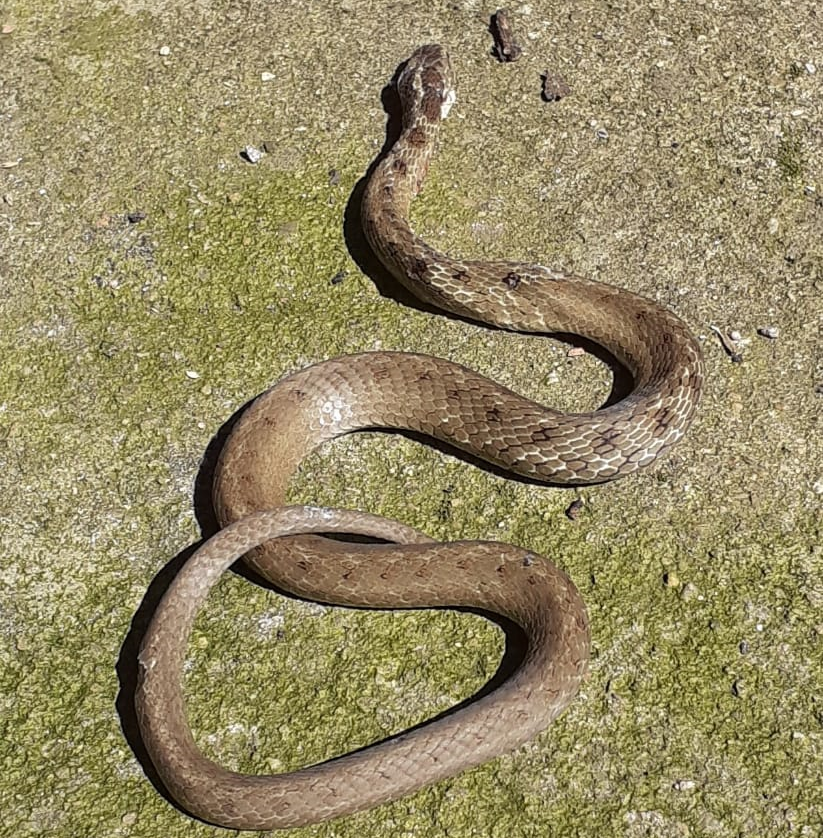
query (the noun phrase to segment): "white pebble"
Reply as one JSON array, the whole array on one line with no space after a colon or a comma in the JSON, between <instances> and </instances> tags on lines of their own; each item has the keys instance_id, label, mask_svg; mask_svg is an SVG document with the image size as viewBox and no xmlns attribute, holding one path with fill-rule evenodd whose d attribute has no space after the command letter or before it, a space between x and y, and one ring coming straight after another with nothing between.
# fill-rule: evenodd
<instances>
[{"instance_id":1,"label":"white pebble","mask_svg":"<svg viewBox=\"0 0 823 838\"><path fill-rule=\"evenodd\" d=\"M776 326L766 325L768 326L762 326L757 329L758 334L769 339L775 339L779 337L779 328Z\"/></svg>"},{"instance_id":2,"label":"white pebble","mask_svg":"<svg viewBox=\"0 0 823 838\"><path fill-rule=\"evenodd\" d=\"M728 335L730 340L735 341L733 342L738 342L742 340L742 334L736 330L731 330Z\"/></svg>"},{"instance_id":3,"label":"white pebble","mask_svg":"<svg viewBox=\"0 0 823 838\"><path fill-rule=\"evenodd\" d=\"M250 163L255 164L259 162L263 155L262 151L253 146L247 145L244 149L244 153L246 157Z\"/></svg>"},{"instance_id":4,"label":"white pebble","mask_svg":"<svg viewBox=\"0 0 823 838\"><path fill-rule=\"evenodd\" d=\"M816 71L816 67L814 63L812 62L806 62L805 67L806 71L810 74L814 74Z\"/></svg>"},{"instance_id":5,"label":"white pebble","mask_svg":"<svg viewBox=\"0 0 823 838\"><path fill-rule=\"evenodd\" d=\"M169 46L165 45L164 45L159 48L159 54L164 57L170 55L171 50Z\"/></svg>"},{"instance_id":6,"label":"white pebble","mask_svg":"<svg viewBox=\"0 0 823 838\"><path fill-rule=\"evenodd\" d=\"M697 587L692 583L688 582L681 588L680 596L684 601L688 601L692 599L697 595L698 591ZM698 600L702 600L702 596L697 596Z\"/></svg>"},{"instance_id":7,"label":"white pebble","mask_svg":"<svg viewBox=\"0 0 823 838\"><path fill-rule=\"evenodd\" d=\"M261 74L261 81L266 82L273 81L275 78L275 74L268 71L263 71Z\"/></svg>"},{"instance_id":8,"label":"white pebble","mask_svg":"<svg viewBox=\"0 0 823 838\"><path fill-rule=\"evenodd\" d=\"M199 379L200 375L199 373L193 370L187 370L186 369L185 374L189 379L195 380Z\"/></svg>"}]
</instances>

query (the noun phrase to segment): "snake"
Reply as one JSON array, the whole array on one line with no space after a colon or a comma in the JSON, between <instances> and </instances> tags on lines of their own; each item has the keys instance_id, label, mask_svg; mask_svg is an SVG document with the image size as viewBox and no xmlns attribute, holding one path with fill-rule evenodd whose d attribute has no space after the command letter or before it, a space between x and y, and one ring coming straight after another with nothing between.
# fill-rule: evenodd
<instances>
[{"instance_id":1,"label":"snake","mask_svg":"<svg viewBox=\"0 0 823 838\"><path fill-rule=\"evenodd\" d=\"M421 300L450 314L507 330L578 335L601 346L629 371L634 386L622 399L590 412L565 413L542 406L459 364L433 356L404 352L372 351L325 360L290 374L252 402L230 429L214 471L213 504L221 529L196 550L170 585L152 617L139 650L135 706L141 736L159 778L182 809L203 821L234 829L265 830L314 824L392 801L518 748L544 730L571 702L588 670L590 631L585 605L572 580L551 562L523 548L491 541L436 542L414 528L360 511L287 505L287 485L306 455L325 442L356 431L378 429L414 432L458 449L520 477L560 485L586 485L621 478L653 463L682 437L693 416L703 386L702 352L686 324L667 308L627 290L535 264L458 259L437 250L415 234L409 220L410 204L422 187L443 123L456 99L456 81L447 51L438 44L419 46L395 74L403 121L398 136L372 169L361 198L360 216L366 240L386 270ZM202 753L189 726L181 674L194 619L221 575L241 556L262 577L291 595L334 605L386 609L446 607L474 609L510 620L522 629L526 647L519 665L495 688L419 726L347 754L284 774L260 775L230 771ZM336 532L367 536L372 544L328 537Z\"/></svg>"}]
</instances>

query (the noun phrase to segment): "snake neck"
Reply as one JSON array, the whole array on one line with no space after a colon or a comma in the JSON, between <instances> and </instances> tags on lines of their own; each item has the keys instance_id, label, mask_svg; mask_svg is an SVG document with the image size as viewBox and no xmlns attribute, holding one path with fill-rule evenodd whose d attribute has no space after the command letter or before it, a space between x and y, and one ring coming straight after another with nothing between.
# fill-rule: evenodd
<instances>
[{"instance_id":1,"label":"snake neck","mask_svg":"<svg viewBox=\"0 0 823 838\"><path fill-rule=\"evenodd\" d=\"M420 191L434 151L439 124L421 120L405 131L375 170L365 190L361 212L363 227L369 245L392 276L420 300L446 312L501 328L534 333L564 333L580 335L607 349L632 374L636 388L653 387L682 371L672 371L670 361L673 356L687 359L694 375L700 375L700 353L687 326L676 315L648 299L623 289L539 265L509 261L478 261L455 258L435 248L415 233L409 219L411 203Z\"/></svg>"},{"instance_id":2,"label":"snake neck","mask_svg":"<svg viewBox=\"0 0 823 838\"><path fill-rule=\"evenodd\" d=\"M698 391L702 380L700 351L687 327L676 315L650 300L620 288L568 274L540 265L501 260L485 262L455 258L434 248L414 232L410 222L410 206L422 187L437 146L441 125L454 99L450 69L440 47L426 46L417 51L399 77L398 85L403 111L403 132L375 169L365 189L361 209L362 226L369 245L392 276L418 298L445 312L502 328L537 333L566 333L579 335L601 345L629 370L634 379L636 399L644 388L654 389L662 384L687 378Z\"/></svg>"}]
</instances>

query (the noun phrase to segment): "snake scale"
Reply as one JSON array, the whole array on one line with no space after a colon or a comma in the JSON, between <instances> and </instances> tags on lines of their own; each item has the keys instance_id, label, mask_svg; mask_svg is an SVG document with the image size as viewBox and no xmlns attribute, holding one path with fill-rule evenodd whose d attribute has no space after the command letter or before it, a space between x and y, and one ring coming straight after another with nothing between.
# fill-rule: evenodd
<instances>
[{"instance_id":1,"label":"snake scale","mask_svg":"<svg viewBox=\"0 0 823 838\"><path fill-rule=\"evenodd\" d=\"M434 250L411 231L408 208L423 184L441 123L456 97L448 54L437 44L416 49L396 79L403 117L402 133L374 170L364 192L361 217L369 245L392 275L420 298L444 310L506 329L579 334L601 345L631 372L635 386L623 400L591 413L565 414L543 407L458 364L419 354L374 352L331 359L292 374L258 397L233 426L216 467L213 502L223 529L196 552L170 586L153 617L140 649L136 708L142 736L160 778L181 806L201 819L230 828L261 830L316 823L389 801L512 750L544 729L571 701L588 666L589 632L585 606L571 581L551 563L520 548L494 542L437 543L407 526L359 512L284 505L287 483L305 455L325 441L364 428L406 429L433 437L519 475L555 483L584 484L619 478L651 463L683 436L697 404L703 380L700 349L682 320L654 302L620 289L529 263L463 261ZM298 596L346 606L386 608L453 606L496 612L520 625L528 641L524 659L512 675L493 691L449 715L337 759L282 775L245 775L224 769L200 753L188 724L180 676L192 623L210 589L232 562L244 555L254 569L274 584ZM310 534L341 531L394 540L393 545L344 543Z\"/></svg>"}]
</instances>

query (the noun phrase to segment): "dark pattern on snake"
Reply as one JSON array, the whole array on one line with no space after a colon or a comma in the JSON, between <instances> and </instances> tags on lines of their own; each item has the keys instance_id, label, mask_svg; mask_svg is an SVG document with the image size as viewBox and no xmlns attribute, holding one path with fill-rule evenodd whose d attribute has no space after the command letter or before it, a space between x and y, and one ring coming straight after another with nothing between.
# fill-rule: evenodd
<instances>
[{"instance_id":1,"label":"dark pattern on snake","mask_svg":"<svg viewBox=\"0 0 823 838\"><path fill-rule=\"evenodd\" d=\"M589 637L585 608L571 581L548 561L509 545L487 542L436 543L406 526L358 512L284 506L287 483L306 454L327 440L364 428L410 429L439 439L520 475L560 483L590 483L623 476L651 463L684 435L703 386L701 352L686 326L672 312L627 291L528 263L463 261L436 251L415 235L408 224L409 204L422 186L440 124L455 99L450 59L440 46L428 45L417 49L398 78L404 121L402 135L375 170L364 195L362 217L368 241L385 266L417 296L445 310L508 329L581 334L606 348L633 374L634 390L619 403L588 413L564 414L541 406L460 365L429 356L379 352L336 358L292 374L257 399L235 425L222 452L215 479L214 504L223 529L190 559L159 605L141 648L137 708L142 735L157 771L176 800L197 817L228 827L259 830L304 825L355 812L394 799L514 749L544 729L571 701L587 668ZM529 643L524 663L497 689L453 714L353 754L284 775L256 776L227 771L201 754L188 727L180 674L194 617L221 573L243 554L258 573L296 595L328 603L379 608L446 606L479 608L505 615L523 628ZM336 530L374 535L396 541L402 546L359 546L306 535L271 542L277 536Z\"/></svg>"}]
</instances>

